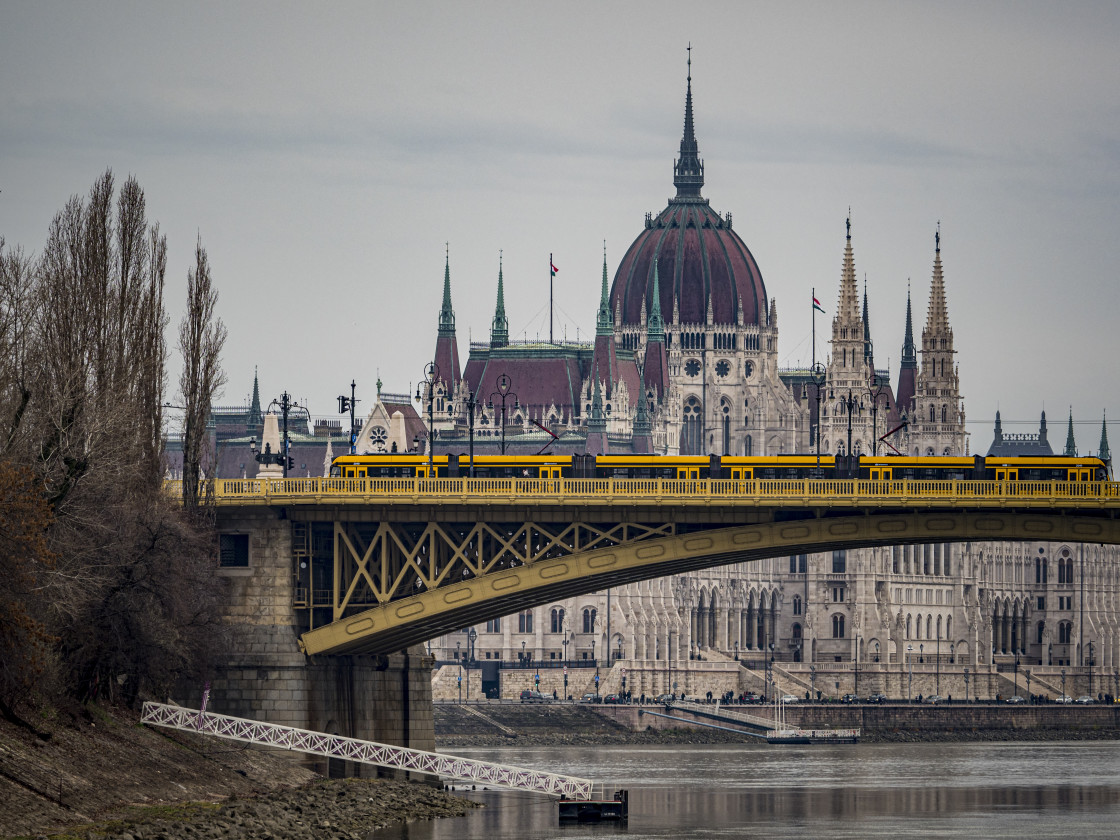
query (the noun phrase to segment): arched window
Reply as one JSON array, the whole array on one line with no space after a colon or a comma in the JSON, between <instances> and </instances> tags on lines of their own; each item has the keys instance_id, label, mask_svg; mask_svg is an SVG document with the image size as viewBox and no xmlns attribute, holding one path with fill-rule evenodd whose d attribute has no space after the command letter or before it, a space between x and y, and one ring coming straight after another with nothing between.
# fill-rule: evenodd
<instances>
[{"instance_id":1,"label":"arched window","mask_svg":"<svg viewBox=\"0 0 1120 840\"><path fill-rule=\"evenodd\" d=\"M702 409L699 401L696 397L690 396L685 401L682 411L682 426L680 446L680 455L697 455L702 454Z\"/></svg>"},{"instance_id":2,"label":"arched window","mask_svg":"<svg viewBox=\"0 0 1120 840\"><path fill-rule=\"evenodd\" d=\"M948 616L946 619L945 630L945 636L948 640L952 641L952 616Z\"/></svg>"},{"instance_id":3,"label":"arched window","mask_svg":"<svg viewBox=\"0 0 1120 840\"><path fill-rule=\"evenodd\" d=\"M518 632L523 633L529 633L533 632L533 615L530 609L518 613Z\"/></svg>"},{"instance_id":4,"label":"arched window","mask_svg":"<svg viewBox=\"0 0 1120 840\"><path fill-rule=\"evenodd\" d=\"M832 616L832 638L845 638L845 617L841 614L836 614Z\"/></svg>"},{"instance_id":5,"label":"arched window","mask_svg":"<svg viewBox=\"0 0 1120 840\"><path fill-rule=\"evenodd\" d=\"M593 633L597 610L593 608L585 608L583 611L583 633Z\"/></svg>"},{"instance_id":6,"label":"arched window","mask_svg":"<svg viewBox=\"0 0 1120 840\"><path fill-rule=\"evenodd\" d=\"M929 409L929 422L934 424L935 420L935 406L932 404L930 404Z\"/></svg>"},{"instance_id":7,"label":"arched window","mask_svg":"<svg viewBox=\"0 0 1120 840\"><path fill-rule=\"evenodd\" d=\"M550 633L558 633L563 632L563 627L565 615L564 609L560 608L555 608L551 610L550 623Z\"/></svg>"},{"instance_id":8,"label":"arched window","mask_svg":"<svg viewBox=\"0 0 1120 840\"><path fill-rule=\"evenodd\" d=\"M802 600L800 595L795 595L792 600L793 615L801 615L802 611Z\"/></svg>"},{"instance_id":9,"label":"arched window","mask_svg":"<svg viewBox=\"0 0 1120 840\"><path fill-rule=\"evenodd\" d=\"M495 619L487 620L485 627L485 632L490 633L501 633L501 621L500 617Z\"/></svg>"},{"instance_id":10,"label":"arched window","mask_svg":"<svg viewBox=\"0 0 1120 840\"><path fill-rule=\"evenodd\" d=\"M746 435L744 443L744 454L748 456L753 455L753 443L751 435Z\"/></svg>"},{"instance_id":11,"label":"arched window","mask_svg":"<svg viewBox=\"0 0 1120 840\"><path fill-rule=\"evenodd\" d=\"M731 454L730 448L731 444L730 437L730 406L725 401L722 406L723 415L722 420L723 439L722 454L727 455Z\"/></svg>"},{"instance_id":12,"label":"arched window","mask_svg":"<svg viewBox=\"0 0 1120 840\"><path fill-rule=\"evenodd\" d=\"M1042 644L1044 640L1045 623L1040 621L1037 626L1037 643Z\"/></svg>"},{"instance_id":13,"label":"arched window","mask_svg":"<svg viewBox=\"0 0 1120 840\"><path fill-rule=\"evenodd\" d=\"M933 629L932 619L932 615L927 616L926 623L926 639L933 639L932 633Z\"/></svg>"},{"instance_id":14,"label":"arched window","mask_svg":"<svg viewBox=\"0 0 1120 840\"><path fill-rule=\"evenodd\" d=\"M943 403L941 413L941 422L946 423L948 418L947 409L947 405Z\"/></svg>"},{"instance_id":15,"label":"arched window","mask_svg":"<svg viewBox=\"0 0 1120 840\"><path fill-rule=\"evenodd\" d=\"M936 625L936 639L942 639L942 617L938 615Z\"/></svg>"},{"instance_id":16,"label":"arched window","mask_svg":"<svg viewBox=\"0 0 1120 840\"><path fill-rule=\"evenodd\" d=\"M912 615L908 614L906 620L906 639L908 640L912 638Z\"/></svg>"},{"instance_id":17,"label":"arched window","mask_svg":"<svg viewBox=\"0 0 1120 840\"><path fill-rule=\"evenodd\" d=\"M1060 622L1059 627L1058 640L1059 644L1070 644L1072 623L1068 622Z\"/></svg>"}]
</instances>

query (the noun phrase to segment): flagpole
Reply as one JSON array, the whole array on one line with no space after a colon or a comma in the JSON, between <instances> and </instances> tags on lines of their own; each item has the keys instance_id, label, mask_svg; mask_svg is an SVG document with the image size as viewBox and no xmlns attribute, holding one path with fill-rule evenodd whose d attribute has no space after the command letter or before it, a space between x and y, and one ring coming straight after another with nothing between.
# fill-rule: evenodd
<instances>
[{"instance_id":1,"label":"flagpole","mask_svg":"<svg viewBox=\"0 0 1120 840\"><path fill-rule=\"evenodd\" d=\"M812 308L812 365L814 369L816 364L815 357L815 315L816 309L815 300L816 302L815 293L815 287L813 287L812 292L813 305Z\"/></svg>"},{"instance_id":2,"label":"flagpole","mask_svg":"<svg viewBox=\"0 0 1120 840\"><path fill-rule=\"evenodd\" d=\"M550 345L553 344L553 281L554 277L553 264L553 255L550 251L550 309Z\"/></svg>"}]
</instances>

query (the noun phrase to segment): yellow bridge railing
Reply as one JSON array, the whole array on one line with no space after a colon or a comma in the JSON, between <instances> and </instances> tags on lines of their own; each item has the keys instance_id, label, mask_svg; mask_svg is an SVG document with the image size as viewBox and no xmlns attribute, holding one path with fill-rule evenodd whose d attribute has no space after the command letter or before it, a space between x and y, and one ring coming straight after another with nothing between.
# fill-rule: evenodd
<instances>
[{"instance_id":1,"label":"yellow bridge railing","mask_svg":"<svg viewBox=\"0 0 1120 840\"><path fill-rule=\"evenodd\" d=\"M864 503L904 507L928 503L937 506L1001 507L1005 506L1120 507L1120 482L817 479L663 479L641 478L337 478L219 479L199 487L204 499L211 491L216 505L384 504L433 503L451 504L597 503L718 504L778 506L854 506ZM171 495L182 495L181 481L166 481L165 490Z\"/></svg>"}]
</instances>

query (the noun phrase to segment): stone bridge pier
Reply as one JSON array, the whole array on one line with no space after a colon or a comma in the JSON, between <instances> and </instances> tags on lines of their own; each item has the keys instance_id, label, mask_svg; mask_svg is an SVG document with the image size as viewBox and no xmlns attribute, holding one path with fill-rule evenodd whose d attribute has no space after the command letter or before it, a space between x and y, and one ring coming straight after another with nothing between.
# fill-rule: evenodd
<instances>
[{"instance_id":1,"label":"stone bridge pier","mask_svg":"<svg viewBox=\"0 0 1120 840\"><path fill-rule=\"evenodd\" d=\"M272 510L240 511L236 517L221 516L222 561L216 573L225 581L224 616L232 653L213 671L208 709L217 713L430 751L435 749L431 684L432 662L420 644L390 655L303 655L296 641L308 618L296 608L294 564L300 561L292 552L293 523ZM301 754L301 760L324 775L403 775L397 771Z\"/></svg>"}]
</instances>

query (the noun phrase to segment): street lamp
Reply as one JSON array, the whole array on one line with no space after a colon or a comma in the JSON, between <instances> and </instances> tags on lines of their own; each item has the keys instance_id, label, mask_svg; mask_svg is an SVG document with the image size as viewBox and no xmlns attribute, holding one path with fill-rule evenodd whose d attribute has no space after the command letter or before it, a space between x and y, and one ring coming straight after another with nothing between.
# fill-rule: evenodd
<instances>
[{"instance_id":1,"label":"street lamp","mask_svg":"<svg viewBox=\"0 0 1120 840\"><path fill-rule=\"evenodd\" d=\"M970 675L969 668L966 666L964 669L964 679L966 687L966 703L970 702L969 701L969 679Z\"/></svg>"},{"instance_id":2,"label":"street lamp","mask_svg":"<svg viewBox=\"0 0 1120 840\"><path fill-rule=\"evenodd\" d=\"M430 477L433 465L434 451L433 443L434 439L434 385L439 379L439 367L433 362L429 362L424 368L424 378L417 386L415 400L419 403L422 398L421 387L426 386L428 405L428 439L427 443Z\"/></svg>"},{"instance_id":3,"label":"street lamp","mask_svg":"<svg viewBox=\"0 0 1120 840\"><path fill-rule=\"evenodd\" d=\"M1092 697L1093 693L1093 668L1094 664L1093 649L1093 642L1091 639L1088 643L1089 657L1089 696Z\"/></svg>"},{"instance_id":4,"label":"street lamp","mask_svg":"<svg viewBox=\"0 0 1120 840\"><path fill-rule=\"evenodd\" d=\"M1014 674L1015 694L1018 694L1018 676L1020 661L1019 653L1017 651L1015 655L1014 668Z\"/></svg>"},{"instance_id":5,"label":"street lamp","mask_svg":"<svg viewBox=\"0 0 1120 840\"><path fill-rule=\"evenodd\" d=\"M820 438L821 432L821 411L822 389L827 377L827 372L823 364L818 362L814 364L810 370L810 375L815 388L815 394L817 406L816 444L817 454L817 469L818 477L820 474L821 444Z\"/></svg>"},{"instance_id":6,"label":"street lamp","mask_svg":"<svg viewBox=\"0 0 1120 840\"><path fill-rule=\"evenodd\" d=\"M1061 677L1062 691L1063 700L1067 696L1065 687L1066 679L1066 670L1063 668L1060 673L1061 673Z\"/></svg>"},{"instance_id":7,"label":"street lamp","mask_svg":"<svg viewBox=\"0 0 1120 840\"><path fill-rule=\"evenodd\" d=\"M274 406L279 409L282 417L282 439L281 443L282 451L278 453L271 453L270 444L265 444L263 451L258 450L255 436L250 439L250 449L258 463L280 465L283 469L283 477L287 478L289 469L293 466L293 460L290 453L290 440L288 419L290 414L300 411L310 420L310 414L307 408L294 402L290 394L285 390L278 399L273 399L266 410L268 414Z\"/></svg>"},{"instance_id":8,"label":"street lamp","mask_svg":"<svg viewBox=\"0 0 1120 840\"><path fill-rule=\"evenodd\" d=\"M856 643L854 667L853 694L858 697L858 683L859 661L859 652L861 639L857 634L856 639Z\"/></svg>"},{"instance_id":9,"label":"street lamp","mask_svg":"<svg viewBox=\"0 0 1120 840\"><path fill-rule=\"evenodd\" d=\"M356 396L356 381L352 379L351 388L351 398L341 395L337 397L340 415L349 412L350 416L349 445L349 454L353 455L356 454L356 439L355 410L357 401Z\"/></svg>"},{"instance_id":10,"label":"street lamp","mask_svg":"<svg viewBox=\"0 0 1120 840\"><path fill-rule=\"evenodd\" d=\"M911 699L912 691L912 656L913 646L908 644L907 649L908 654L907 658L909 675L908 673L908 703Z\"/></svg>"},{"instance_id":11,"label":"street lamp","mask_svg":"<svg viewBox=\"0 0 1120 840\"><path fill-rule=\"evenodd\" d=\"M597 658L595 654L595 648L596 640L593 638L591 642L592 648L592 657L595 669L595 690L596 702L598 702L599 694L599 668Z\"/></svg>"},{"instance_id":12,"label":"street lamp","mask_svg":"<svg viewBox=\"0 0 1120 840\"><path fill-rule=\"evenodd\" d=\"M462 702L462 661L460 653L461 642L456 641L456 660L459 666L458 685L459 700L458 701L461 706Z\"/></svg>"},{"instance_id":13,"label":"street lamp","mask_svg":"<svg viewBox=\"0 0 1120 840\"><path fill-rule=\"evenodd\" d=\"M810 664L811 682L811 686L812 696L815 701L817 695L815 687L816 671L815 664Z\"/></svg>"},{"instance_id":14,"label":"street lamp","mask_svg":"<svg viewBox=\"0 0 1120 840\"><path fill-rule=\"evenodd\" d=\"M873 419L873 456L877 456L877 446L878 442L877 431L877 414L879 406L879 400L888 384L887 380L873 370L867 388L868 393L871 399L871 411ZM890 412L890 402L888 395L883 406L885 411Z\"/></svg>"},{"instance_id":15,"label":"street lamp","mask_svg":"<svg viewBox=\"0 0 1120 840\"><path fill-rule=\"evenodd\" d=\"M846 397L842 395L839 400L839 408L847 413L847 446L846 455L850 460L852 456L852 446L851 442L852 434L852 419L853 413L857 413L862 414L864 407L861 400L857 400L850 388ZM830 392L830 399L835 399L835 392Z\"/></svg>"},{"instance_id":16,"label":"street lamp","mask_svg":"<svg viewBox=\"0 0 1120 840\"><path fill-rule=\"evenodd\" d=\"M526 668L529 666L526 660L525 647L526 649L526 641L522 640L521 644L522 646L521 667Z\"/></svg>"},{"instance_id":17,"label":"street lamp","mask_svg":"<svg viewBox=\"0 0 1120 840\"><path fill-rule=\"evenodd\" d=\"M475 415L478 402L474 391L469 391L464 403L467 412L467 416L469 447L469 477L474 478L474 449ZM449 402L447 412L450 419L454 417L454 406Z\"/></svg>"},{"instance_id":18,"label":"street lamp","mask_svg":"<svg viewBox=\"0 0 1120 840\"><path fill-rule=\"evenodd\" d=\"M1031 695L1030 687L1031 683L1031 671L1029 668L1025 670L1026 682L1027 684L1028 702L1033 702Z\"/></svg>"},{"instance_id":19,"label":"street lamp","mask_svg":"<svg viewBox=\"0 0 1120 840\"><path fill-rule=\"evenodd\" d=\"M496 380L497 390L490 395L488 408L493 412L495 396L500 399L501 409L501 454L505 455L506 445L506 401L512 395L515 410L519 408L519 404L516 393L511 393L512 381L508 375L502 373Z\"/></svg>"},{"instance_id":20,"label":"street lamp","mask_svg":"<svg viewBox=\"0 0 1120 840\"><path fill-rule=\"evenodd\" d=\"M935 695L940 696L939 685L939 676L940 654L939 650L940 646L940 630L938 630L936 642L937 649L935 663Z\"/></svg>"},{"instance_id":21,"label":"street lamp","mask_svg":"<svg viewBox=\"0 0 1120 840\"><path fill-rule=\"evenodd\" d=\"M875 646L875 663L880 663L880 643L876 641Z\"/></svg>"}]
</instances>

